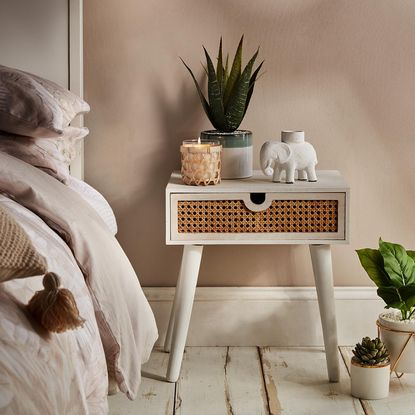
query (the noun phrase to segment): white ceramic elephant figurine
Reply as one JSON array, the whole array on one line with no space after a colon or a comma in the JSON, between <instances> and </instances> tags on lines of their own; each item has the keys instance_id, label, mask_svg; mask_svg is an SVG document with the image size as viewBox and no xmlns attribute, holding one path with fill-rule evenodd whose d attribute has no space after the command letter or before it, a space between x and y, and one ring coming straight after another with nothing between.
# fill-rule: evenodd
<instances>
[{"instance_id":1,"label":"white ceramic elephant figurine","mask_svg":"<svg viewBox=\"0 0 415 415\"><path fill-rule=\"evenodd\" d=\"M314 147L309 143L304 140L304 131L282 131L282 141L269 141L263 144L260 153L260 159L261 167L265 175L273 177L273 182L280 182L283 170L286 174L285 182L290 184L294 183L295 171L298 170L298 180L313 182L317 182L317 176L315 171L315 167L317 163L317 156Z\"/></svg>"}]
</instances>

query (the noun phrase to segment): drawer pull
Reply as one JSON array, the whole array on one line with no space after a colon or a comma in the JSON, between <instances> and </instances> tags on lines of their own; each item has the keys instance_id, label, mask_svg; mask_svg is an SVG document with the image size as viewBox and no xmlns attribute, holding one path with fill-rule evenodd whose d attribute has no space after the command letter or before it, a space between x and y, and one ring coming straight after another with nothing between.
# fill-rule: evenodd
<instances>
[{"instance_id":1,"label":"drawer pull","mask_svg":"<svg viewBox=\"0 0 415 415\"><path fill-rule=\"evenodd\" d=\"M250 193L250 198L251 202L257 205L260 205L264 203L266 198L266 194L264 193Z\"/></svg>"}]
</instances>

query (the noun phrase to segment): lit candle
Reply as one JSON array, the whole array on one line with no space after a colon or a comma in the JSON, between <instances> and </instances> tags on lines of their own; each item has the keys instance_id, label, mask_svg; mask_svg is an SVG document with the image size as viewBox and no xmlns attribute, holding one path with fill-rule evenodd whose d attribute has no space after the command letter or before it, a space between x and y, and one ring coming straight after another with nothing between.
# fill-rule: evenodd
<instances>
[{"instance_id":1,"label":"lit candle","mask_svg":"<svg viewBox=\"0 0 415 415\"><path fill-rule=\"evenodd\" d=\"M218 141L201 141L200 136L198 139L188 140L184 140L180 149L182 166L181 168L182 178L185 184L192 185L203 185L216 184L220 182L220 169L221 165L220 156L222 147Z\"/></svg>"}]
</instances>

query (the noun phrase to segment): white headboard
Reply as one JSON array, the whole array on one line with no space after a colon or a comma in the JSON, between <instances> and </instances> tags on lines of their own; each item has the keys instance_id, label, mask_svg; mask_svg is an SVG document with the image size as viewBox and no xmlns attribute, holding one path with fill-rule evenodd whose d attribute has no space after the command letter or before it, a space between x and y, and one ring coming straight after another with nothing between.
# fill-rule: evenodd
<instances>
[{"instance_id":1,"label":"white headboard","mask_svg":"<svg viewBox=\"0 0 415 415\"><path fill-rule=\"evenodd\" d=\"M25 70L54 81L68 88L79 96L83 97L83 0L0 0L0 64ZM71 172L75 177L83 178L84 167L83 144L79 148L78 157L71 166ZM79 117L71 123L77 126L83 126L83 117Z\"/></svg>"}]
</instances>

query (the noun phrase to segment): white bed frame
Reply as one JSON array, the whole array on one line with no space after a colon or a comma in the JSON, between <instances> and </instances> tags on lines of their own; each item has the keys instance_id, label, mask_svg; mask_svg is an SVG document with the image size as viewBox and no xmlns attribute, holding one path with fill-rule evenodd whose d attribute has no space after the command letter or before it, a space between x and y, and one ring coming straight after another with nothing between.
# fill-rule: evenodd
<instances>
[{"instance_id":1,"label":"white bed frame","mask_svg":"<svg viewBox=\"0 0 415 415\"><path fill-rule=\"evenodd\" d=\"M83 0L1 0L0 5L0 64L25 70L54 81L68 88L76 94L83 97ZM71 175L83 179L84 173L84 152L83 143L79 146L77 157L71 166ZM70 125L83 126L83 116L79 116Z\"/></svg>"}]
</instances>

